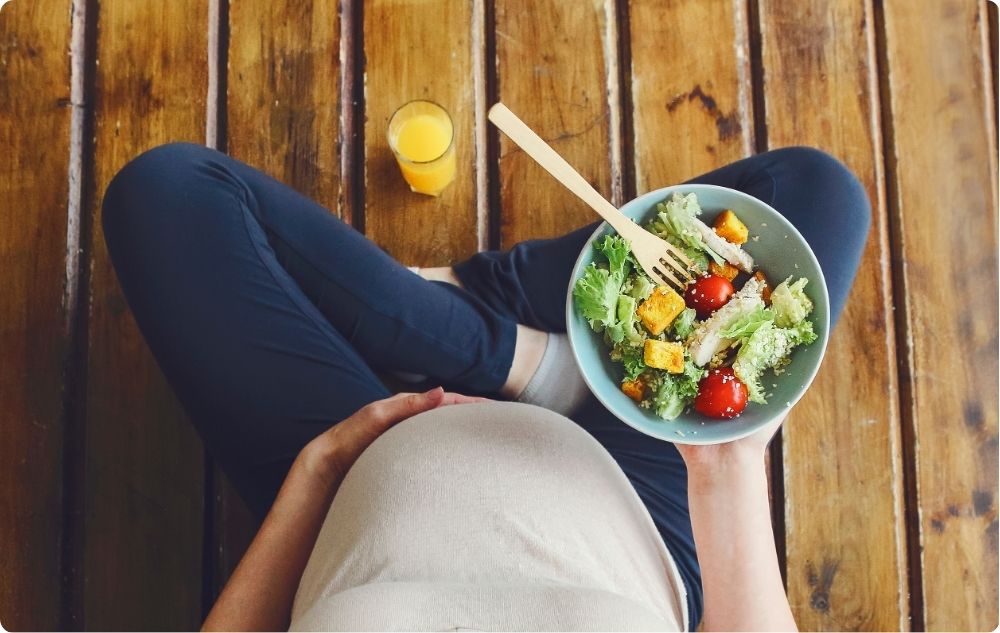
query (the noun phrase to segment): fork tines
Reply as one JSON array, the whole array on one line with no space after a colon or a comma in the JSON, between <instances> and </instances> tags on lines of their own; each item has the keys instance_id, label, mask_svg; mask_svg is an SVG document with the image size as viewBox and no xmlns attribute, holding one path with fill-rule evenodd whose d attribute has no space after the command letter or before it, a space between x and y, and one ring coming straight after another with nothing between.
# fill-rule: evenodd
<instances>
[{"instance_id":1,"label":"fork tines","mask_svg":"<svg viewBox=\"0 0 1000 633\"><path fill-rule=\"evenodd\" d=\"M689 273L679 268L676 263L668 258L660 258L658 266L653 266L653 270L657 275L659 282L667 285L671 285L683 293L687 286L687 283L682 281L671 271L670 266L665 265L667 262L681 273L682 277L689 283L692 279Z\"/></svg>"},{"instance_id":2,"label":"fork tines","mask_svg":"<svg viewBox=\"0 0 1000 633\"><path fill-rule=\"evenodd\" d=\"M690 273L694 266L692 261L679 249L666 242L668 252L658 259L659 266L654 266L654 270L658 273L662 279L671 283L683 292L686 288L687 284L693 280L693 275Z\"/></svg>"}]
</instances>

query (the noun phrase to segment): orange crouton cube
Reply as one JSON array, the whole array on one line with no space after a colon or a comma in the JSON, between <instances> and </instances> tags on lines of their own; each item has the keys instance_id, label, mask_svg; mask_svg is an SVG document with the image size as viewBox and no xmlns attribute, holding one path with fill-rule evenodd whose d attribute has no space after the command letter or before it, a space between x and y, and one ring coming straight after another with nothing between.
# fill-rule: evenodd
<instances>
[{"instance_id":1,"label":"orange crouton cube","mask_svg":"<svg viewBox=\"0 0 1000 633\"><path fill-rule=\"evenodd\" d=\"M732 282L739 273L739 268L727 262L722 265L717 264L713 261L710 261L708 267L710 273L725 278Z\"/></svg>"},{"instance_id":2,"label":"orange crouton cube","mask_svg":"<svg viewBox=\"0 0 1000 633\"><path fill-rule=\"evenodd\" d=\"M742 244L746 242L748 238L748 228L732 211L727 209L717 216L714 223L714 229L717 234L733 244Z\"/></svg>"},{"instance_id":3,"label":"orange crouton cube","mask_svg":"<svg viewBox=\"0 0 1000 633\"><path fill-rule=\"evenodd\" d=\"M641 402L645 394L645 383L640 379L636 379L634 380L627 380L622 382L621 387L622 391L630 398L637 402Z\"/></svg>"},{"instance_id":4,"label":"orange crouton cube","mask_svg":"<svg viewBox=\"0 0 1000 633\"><path fill-rule=\"evenodd\" d=\"M643 324L649 332L655 335L661 334L685 308L685 302L679 294L668 286L662 285L656 287L648 298L637 308L636 312Z\"/></svg>"},{"instance_id":5,"label":"orange crouton cube","mask_svg":"<svg viewBox=\"0 0 1000 633\"><path fill-rule=\"evenodd\" d=\"M644 361L647 366L665 370L671 373L679 373L683 372L684 360L683 346L679 343L669 342L652 339L646 339L644 346Z\"/></svg>"},{"instance_id":6,"label":"orange crouton cube","mask_svg":"<svg viewBox=\"0 0 1000 633\"><path fill-rule=\"evenodd\" d=\"M753 277L763 283L763 286L761 295L762 299L766 305L770 305L772 289L766 277L762 271L758 270L754 272Z\"/></svg>"}]
</instances>

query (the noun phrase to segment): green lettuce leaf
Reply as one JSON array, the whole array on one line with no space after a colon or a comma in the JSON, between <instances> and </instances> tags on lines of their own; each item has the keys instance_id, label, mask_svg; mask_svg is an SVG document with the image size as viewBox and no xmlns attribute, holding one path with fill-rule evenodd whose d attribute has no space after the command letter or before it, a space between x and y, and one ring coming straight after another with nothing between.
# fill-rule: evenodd
<instances>
[{"instance_id":1,"label":"green lettuce leaf","mask_svg":"<svg viewBox=\"0 0 1000 633\"><path fill-rule=\"evenodd\" d=\"M748 338L760 327L765 323L774 321L775 317L772 311L759 305L750 312L744 314L719 332L721 337L744 340Z\"/></svg>"},{"instance_id":2,"label":"green lettuce leaf","mask_svg":"<svg viewBox=\"0 0 1000 633\"><path fill-rule=\"evenodd\" d=\"M629 380L634 380L647 369L643 357L643 349L639 347L625 344L618 347L620 358L625 370L625 378Z\"/></svg>"},{"instance_id":3,"label":"green lettuce leaf","mask_svg":"<svg viewBox=\"0 0 1000 633\"><path fill-rule=\"evenodd\" d=\"M595 331L600 332L616 321L616 310L621 282L606 269L598 267L592 263L584 269L584 273L575 283L573 293L577 309Z\"/></svg>"},{"instance_id":4,"label":"green lettuce leaf","mask_svg":"<svg viewBox=\"0 0 1000 633\"><path fill-rule=\"evenodd\" d=\"M629 269L630 248L628 242L619 236L606 236L604 240L595 243L595 249L607 259L609 267L605 268L593 263L586 267L582 276L574 285L573 294L579 312L596 332L601 332L617 323L619 297ZM624 336L624 329L610 333L612 340L621 340Z\"/></svg>"},{"instance_id":5,"label":"green lettuce leaf","mask_svg":"<svg viewBox=\"0 0 1000 633\"><path fill-rule=\"evenodd\" d=\"M628 286L627 294L632 297L638 300L645 300L650 296L656 285L644 274L636 272L630 278ZM639 271L638 266L635 271Z\"/></svg>"},{"instance_id":6,"label":"green lettuce leaf","mask_svg":"<svg viewBox=\"0 0 1000 633\"><path fill-rule=\"evenodd\" d=\"M703 269L707 269L707 261L705 255L712 258L718 264L723 264L726 260L712 249L705 243L697 226L697 216L702 212L695 194L682 195L676 192L667 202L657 204L657 217L650 225L650 230L667 240L682 247L689 256L695 255L700 262L704 262ZM691 249L695 253L690 253L687 249Z\"/></svg>"},{"instance_id":7,"label":"green lettuce leaf","mask_svg":"<svg viewBox=\"0 0 1000 633\"><path fill-rule=\"evenodd\" d=\"M817 338L811 322L804 320L790 328L777 327L774 321L763 321L741 345L733 365L734 374L747 386L750 401L763 404L767 402L761 380L764 371L769 368L779 367L788 362L788 357L795 346L813 342Z\"/></svg>"},{"instance_id":8,"label":"green lettuce leaf","mask_svg":"<svg viewBox=\"0 0 1000 633\"><path fill-rule=\"evenodd\" d=\"M704 251L699 248L689 246L677 236L662 217L662 214L658 214L645 228L663 239L682 251L692 262L695 272L700 273L704 273L708 272L708 258Z\"/></svg>"},{"instance_id":9,"label":"green lettuce leaf","mask_svg":"<svg viewBox=\"0 0 1000 633\"><path fill-rule=\"evenodd\" d=\"M810 314L813 308L812 302L804 292L804 288L808 282L805 277L789 285L790 277L774 288L771 295L771 303L775 318L775 324L780 327L789 327L797 324Z\"/></svg>"},{"instance_id":10,"label":"green lettuce leaf","mask_svg":"<svg viewBox=\"0 0 1000 633\"><path fill-rule=\"evenodd\" d=\"M805 345L813 343L818 337L814 330L812 322L807 320L802 320L797 324L785 330L789 333L790 341L792 346Z\"/></svg>"},{"instance_id":11,"label":"green lettuce leaf","mask_svg":"<svg viewBox=\"0 0 1000 633\"><path fill-rule=\"evenodd\" d=\"M683 373L673 374L661 372L659 384L656 389L653 396L653 404L656 414L666 420L672 420L678 417L694 399L698 392L698 384L707 371L696 366L690 359L686 357Z\"/></svg>"},{"instance_id":12,"label":"green lettuce leaf","mask_svg":"<svg viewBox=\"0 0 1000 633\"><path fill-rule=\"evenodd\" d=\"M608 261L610 274L617 277L620 283L624 283L629 267L629 263L630 247L628 241L621 237L616 235L608 235L603 240L595 243L595 247L599 252L603 254Z\"/></svg>"},{"instance_id":13,"label":"green lettuce leaf","mask_svg":"<svg viewBox=\"0 0 1000 633\"><path fill-rule=\"evenodd\" d=\"M694 328L694 322L696 318L696 311L691 308L685 308L676 318L671 326L673 332L678 339L683 340L690 335Z\"/></svg>"},{"instance_id":14,"label":"green lettuce leaf","mask_svg":"<svg viewBox=\"0 0 1000 633\"><path fill-rule=\"evenodd\" d=\"M612 343L619 343L626 339L632 345L641 345L644 337L637 320L636 312L637 300L633 297L623 294L617 296L616 312L614 322L607 326L606 332Z\"/></svg>"}]
</instances>

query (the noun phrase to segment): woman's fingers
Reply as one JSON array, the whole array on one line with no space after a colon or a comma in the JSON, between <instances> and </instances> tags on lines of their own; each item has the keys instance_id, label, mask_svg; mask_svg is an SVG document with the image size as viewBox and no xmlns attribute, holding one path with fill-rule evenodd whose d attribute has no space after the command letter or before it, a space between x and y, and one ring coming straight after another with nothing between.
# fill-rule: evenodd
<instances>
[{"instance_id":1,"label":"woman's fingers","mask_svg":"<svg viewBox=\"0 0 1000 633\"><path fill-rule=\"evenodd\" d=\"M459 404L493 402L493 400L489 398L475 396L471 396L454 392L443 391L443 396L437 406L441 406ZM428 392L420 393L405 392L396 394L380 402L395 401L401 400L415 396L420 396L428 394L436 390L432 390Z\"/></svg>"},{"instance_id":2,"label":"woman's fingers","mask_svg":"<svg viewBox=\"0 0 1000 633\"><path fill-rule=\"evenodd\" d=\"M401 393L370 404L362 410L364 414L360 417L368 424L372 424L382 432L397 423L418 414L441 406L459 404L489 402L489 399L450 392L445 392L440 386L426 392L420 393Z\"/></svg>"},{"instance_id":3,"label":"woman's fingers","mask_svg":"<svg viewBox=\"0 0 1000 633\"><path fill-rule=\"evenodd\" d=\"M487 398L471 396L452 392L445 392L443 401L440 406L456 404L491 402L492 400Z\"/></svg>"},{"instance_id":4,"label":"woman's fingers","mask_svg":"<svg viewBox=\"0 0 1000 633\"><path fill-rule=\"evenodd\" d=\"M344 474L364 450L385 431L400 422L423 412L446 405L480 402L485 402L489 399L447 392L440 387L421 393L401 393L369 404L313 440L310 444L318 447L317 451L334 461L334 467Z\"/></svg>"},{"instance_id":5,"label":"woman's fingers","mask_svg":"<svg viewBox=\"0 0 1000 633\"><path fill-rule=\"evenodd\" d=\"M440 406L445 397L445 392L440 386L423 393L409 393L401 394L373 403L367 407L371 416L378 422L391 425L420 413Z\"/></svg>"}]
</instances>

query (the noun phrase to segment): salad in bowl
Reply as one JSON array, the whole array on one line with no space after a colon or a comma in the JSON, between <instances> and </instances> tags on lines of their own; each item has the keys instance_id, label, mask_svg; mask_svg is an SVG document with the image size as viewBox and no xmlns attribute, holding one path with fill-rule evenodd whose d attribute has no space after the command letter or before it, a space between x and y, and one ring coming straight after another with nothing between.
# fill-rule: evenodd
<instances>
[{"instance_id":1,"label":"salad in bowl","mask_svg":"<svg viewBox=\"0 0 1000 633\"><path fill-rule=\"evenodd\" d=\"M636 262L626 240L602 226L587 247L590 256L578 260L567 306L570 319L570 338L580 363L581 324L590 330L590 344L600 347L603 381L591 363L581 362L585 379L601 401L615 400L612 412L646 433L655 424L666 427L652 434L667 438L664 433L674 424L674 435L692 443L704 443L693 436L703 433L706 441L724 441L750 432L796 401L813 377L825 347L828 316L825 283L814 256L799 234L776 211L740 192L704 185L682 186L648 200L645 211L634 209L631 216L644 228L676 246L691 260L693 280L683 290L654 283ZM721 433L704 430L706 425L720 420L740 428ZM793 261L771 267L769 261L782 259L782 251L757 249L760 243L783 247L784 255ZM739 202L718 209L720 192L699 190L705 187L722 191L723 202ZM608 378L619 393L608 398ZM703 209L702 198L714 203L715 209ZM740 424L744 415L752 419L750 424Z\"/></svg>"}]
</instances>

